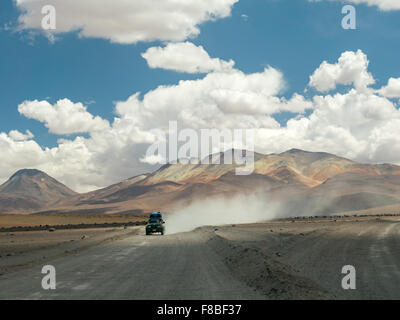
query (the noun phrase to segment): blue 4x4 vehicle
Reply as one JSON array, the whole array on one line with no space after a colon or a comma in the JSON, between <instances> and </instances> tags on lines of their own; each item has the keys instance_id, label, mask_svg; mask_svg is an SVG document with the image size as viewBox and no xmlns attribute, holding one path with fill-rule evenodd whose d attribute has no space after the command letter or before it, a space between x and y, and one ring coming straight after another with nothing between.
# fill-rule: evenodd
<instances>
[{"instance_id":1,"label":"blue 4x4 vehicle","mask_svg":"<svg viewBox=\"0 0 400 320\"><path fill-rule=\"evenodd\" d=\"M159 212L154 212L150 214L150 217L146 225L146 235L149 235L153 233L161 233L161 235L164 235L165 231L165 227L164 225L165 223L162 218L162 214Z\"/></svg>"}]
</instances>

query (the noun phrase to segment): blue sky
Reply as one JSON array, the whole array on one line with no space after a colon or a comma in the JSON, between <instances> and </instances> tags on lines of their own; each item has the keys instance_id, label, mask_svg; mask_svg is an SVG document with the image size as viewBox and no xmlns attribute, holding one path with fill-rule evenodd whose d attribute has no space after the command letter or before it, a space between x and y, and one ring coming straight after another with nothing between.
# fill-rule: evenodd
<instances>
[{"instance_id":1,"label":"blue sky","mask_svg":"<svg viewBox=\"0 0 400 320\"><path fill-rule=\"evenodd\" d=\"M284 94L289 96L294 92L302 92L307 85L310 75L324 59L333 63L343 51L362 49L373 62L369 68L378 80L384 82L391 76L400 77L400 64L397 56L400 51L400 12L382 12L375 7L357 6L358 30L343 30L341 24L343 3L337 2L310 3L305 0L254 0L240 2L235 5L231 17L200 25L201 33L192 43L202 45L212 57L219 57L226 60L233 59L239 69L247 73L262 71L265 66L270 65L282 71L287 79L288 89ZM59 137L48 134L46 128L36 121L27 119L18 113L16 106L24 100L45 99L52 101L67 97L73 101L96 102L89 105L90 112L111 120L113 116L114 101L123 100L135 92L146 92L160 85L177 83L180 79L192 79L203 75L190 75L159 69L150 69L140 54L150 47L162 42L139 43L130 45L110 43L107 39L92 39L78 38L74 32L63 35L53 45L43 36L36 36L32 41L26 32L1 31L0 33L0 100L1 110L0 127L2 131L31 129L42 146L54 146ZM19 12L11 0L5 0L0 2L0 25L15 24ZM248 16L247 21L243 18L243 14Z\"/></svg>"},{"instance_id":2,"label":"blue sky","mask_svg":"<svg viewBox=\"0 0 400 320\"><path fill-rule=\"evenodd\" d=\"M286 88L279 96L289 99L296 92L311 100L317 92L312 88L305 94L310 76L324 60L334 65L343 52L360 50L367 56L370 63L368 70L377 82L370 87L377 89L385 85L390 77L400 78L399 54L400 50L400 10L381 11L377 6L357 5L357 30L344 30L341 25L343 3L339 1L310 2L306 0L241 0L234 4L228 17L220 18L199 24L200 34L184 39L204 48L212 58L235 61L235 68L246 74L262 72L268 65L280 71L284 76ZM27 118L18 112L18 105L27 100L45 100L52 104L61 99L66 98L73 102L82 102L91 114L113 122L116 101L124 101L137 92L143 95L159 86L176 84L181 80L202 79L206 74L190 74L157 68L151 69L141 54L151 47L163 47L169 41L140 41L128 44L112 42L106 38L92 38L78 35L78 30L59 34L54 44L39 32L32 36L33 28L16 32L17 20L21 12L12 0L2 0L0 4L0 104L1 108L0 131L6 133L12 130L23 132L28 129L34 134L34 141L42 147L57 147L60 137L72 140L78 136L89 137L90 133L53 134L39 121ZM271 114L283 127L286 121L298 113L284 111ZM343 92L347 87L338 87L336 92ZM115 179L120 178L124 174L118 174ZM359 159L368 160L367 155ZM310 111L304 113L309 116Z\"/></svg>"}]
</instances>

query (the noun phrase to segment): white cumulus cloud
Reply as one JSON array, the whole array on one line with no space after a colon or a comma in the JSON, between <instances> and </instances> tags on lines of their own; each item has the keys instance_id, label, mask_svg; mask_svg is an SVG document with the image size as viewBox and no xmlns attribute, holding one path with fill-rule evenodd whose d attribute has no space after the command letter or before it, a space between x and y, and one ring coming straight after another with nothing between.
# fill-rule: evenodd
<instances>
[{"instance_id":1,"label":"white cumulus cloud","mask_svg":"<svg viewBox=\"0 0 400 320\"><path fill-rule=\"evenodd\" d=\"M203 79L180 81L177 85L161 86L147 93L140 99L138 94L133 95L127 100L116 103L116 112L121 116L128 118L137 126L145 130L152 128L166 129L170 120L177 120L182 127L199 129L204 128L231 128L264 127L275 127L279 124L270 116L283 111L304 112L307 108L312 108L312 104L298 95L294 95L291 99L287 100L278 96L286 85L282 73L272 67L268 67L263 72L247 74L235 69L228 73L213 72L208 74Z\"/></svg>"},{"instance_id":2,"label":"white cumulus cloud","mask_svg":"<svg viewBox=\"0 0 400 320\"><path fill-rule=\"evenodd\" d=\"M56 105L51 105L49 102L36 100L32 101L25 101L18 106L18 111L28 118L34 119L44 123L51 133L60 134L65 134L82 133L94 131L104 130L109 127L109 122L97 116L95 117L87 111L86 107L81 103L74 103L67 99L57 101Z\"/></svg>"},{"instance_id":3,"label":"white cumulus cloud","mask_svg":"<svg viewBox=\"0 0 400 320\"><path fill-rule=\"evenodd\" d=\"M366 55L360 50L356 52L349 51L342 53L342 54L337 63L333 64L324 61L314 73L310 77L309 86L314 88L321 92L327 92L336 89L337 85L354 85L357 90L364 90L370 85L375 83L373 76L368 71L369 61Z\"/></svg>"},{"instance_id":4,"label":"white cumulus cloud","mask_svg":"<svg viewBox=\"0 0 400 320\"><path fill-rule=\"evenodd\" d=\"M16 141L20 141L27 140L34 138L34 135L28 130L27 129L25 134L20 132L21 131L15 130L11 130L8 135L10 138Z\"/></svg>"},{"instance_id":5,"label":"white cumulus cloud","mask_svg":"<svg viewBox=\"0 0 400 320\"><path fill-rule=\"evenodd\" d=\"M400 98L400 78L390 78L387 85L381 88L378 92L383 96L390 98Z\"/></svg>"},{"instance_id":6,"label":"white cumulus cloud","mask_svg":"<svg viewBox=\"0 0 400 320\"><path fill-rule=\"evenodd\" d=\"M186 0L182 1L172 0L79 0L14 0L21 12L19 19L19 29L36 30L41 31L41 23L43 16L41 9L46 5L53 5L56 10L56 30L51 31L56 34L78 30L80 37L101 38L107 39L113 42L129 44L144 41L160 40L165 41L182 41L199 34L199 25L205 22L230 16L232 7L239 0Z\"/></svg>"},{"instance_id":7,"label":"white cumulus cloud","mask_svg":"<svg viewBox=\"0 0 400 320\"><path fill-rule=\"evenodd\" d=\"M143 57L151 68L159 68L181 72L192 73L207 73L213 71L231 71L235 63L231 59L229 62L216 58L211 58L202 46L197 46L190 42L184 42L182 43L170 43L164 47L152 47L142 54Z\"/></svg>"}]
</instances>

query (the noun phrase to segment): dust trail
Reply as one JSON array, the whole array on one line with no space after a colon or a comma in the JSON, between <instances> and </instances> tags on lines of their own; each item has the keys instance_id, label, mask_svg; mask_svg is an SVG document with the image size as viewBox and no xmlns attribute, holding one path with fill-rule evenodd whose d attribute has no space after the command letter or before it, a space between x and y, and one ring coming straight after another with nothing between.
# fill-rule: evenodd
<instances>
[{"instance_id":1,"label":"dust trail","mask_svg":"<svg viewBox=\"0 0 400 320\"><path fill-rule=\"evenodd\" d=\"M269 220L273 219L278 216L278 206L254 195L249 196L237 196L233 198L214 198L201 201L197 201L182 209L177 210L165 216L166 224L166 233L170 234L192 230L198 227L209 225L217 225L247 223L251 223Z\"/></svg>"},{"instance_id":2,"label":"dust trail","mask_svg":"<svg viewBox=\"0 0 400 320\"><path fill-rule=\"evenodd\" d=\"M337 191L331 191L311 196L306 193L300 193L292 195L284 192L276 193L271 198L265 190L260 190L252 195L238 195L230 198L216 197L203 200L198 200L181 209L179 209L165 216L167 234L189 231L202 226L247 223L255 223L280 218L284 218L304 216L316 216L327 215L359 209L357 206L359 202L364 203L368 203L361 194L356 194L354 198L347 199L342 196Z\"/></svg>"}]
</instances>

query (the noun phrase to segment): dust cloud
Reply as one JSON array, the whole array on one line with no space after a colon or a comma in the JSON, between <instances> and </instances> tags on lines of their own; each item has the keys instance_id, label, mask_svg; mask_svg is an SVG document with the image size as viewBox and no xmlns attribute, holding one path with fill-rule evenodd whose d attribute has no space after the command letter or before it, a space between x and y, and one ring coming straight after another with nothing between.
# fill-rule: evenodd
<instances>
[{"instance_id":1,"label":"dust cloud","mask_svg":"<svg viewBox=\"0 0 400 320\"><path fill-rule=\"evenodd\" d=\"M255 195L249 196L237 196L233 198L212 198L205 200L194 202L186 207L175 211L165 216L167 234L190 231L198 227L210 225L238 224L243 223L254 223L273 219L279 216L278 211L279 206L259 197Z\"/></svg>"}]
</instances>

